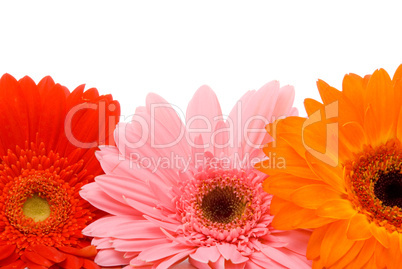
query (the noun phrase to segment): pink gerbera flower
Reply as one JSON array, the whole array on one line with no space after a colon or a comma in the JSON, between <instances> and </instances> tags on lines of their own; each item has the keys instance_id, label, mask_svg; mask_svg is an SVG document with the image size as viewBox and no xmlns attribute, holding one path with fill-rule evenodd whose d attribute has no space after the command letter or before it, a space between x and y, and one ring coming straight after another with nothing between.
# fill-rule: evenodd
<instances>
[{"instance_id":1,"label":"pink gerbera flower","mask_svg":"<svg viewBox=\"0 0 402 269\"><path fill-rule=\"evenodd\" d=\"M187 109L185 126L178 115L166 101L154 94L148 95L146 107L138 107L131 123L120 123L115 132L116 147L103 147L97 156L106 175L98 176L93 183L84 186L80 194L92 204L110 214L92 223L83 231L85 235L94 237L93 243L99 251L95 261L102 266L130 265L135 266L150 266L154 268L167 268L188 259L191 264L199 268L309 268L310 264L305 257L306 247L310 232L304 230L280 231L272 229L270 210L271 196L263 191L262 184L267 176L253 168L253 164L265 158L260 146L272 140L263 128L269 123L281 117L298 114L293 107L294 91L291 86L280 87L277 81L267 84L258 91L248 91L238 102L226 119L222 115L221 108L214 92L207 86L202 87L196 92ZM271 165L286 165L286 160L275 160L275 156L270 156Z\"/></svg>"}]
</instances>

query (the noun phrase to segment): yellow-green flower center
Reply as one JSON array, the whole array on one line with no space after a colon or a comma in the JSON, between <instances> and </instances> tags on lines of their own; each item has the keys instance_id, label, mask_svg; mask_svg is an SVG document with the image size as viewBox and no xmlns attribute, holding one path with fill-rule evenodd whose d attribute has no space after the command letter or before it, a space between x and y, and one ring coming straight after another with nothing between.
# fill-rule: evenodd
<instances>
[{"instance_id":1,"label":"yellow-green flower center","mask_svg":"<svg viewBox=\"0 0 402 269\"><path fill-rule=\"evenodd\" d=\"M46 220L50 215L51 210L47 200L40 197L36 194L35 194L30 198L28 198L25 202L23 206L23 212L26 217L30 217L31 218L36 222L38 222Z\"/></svg>"}]
</instances>

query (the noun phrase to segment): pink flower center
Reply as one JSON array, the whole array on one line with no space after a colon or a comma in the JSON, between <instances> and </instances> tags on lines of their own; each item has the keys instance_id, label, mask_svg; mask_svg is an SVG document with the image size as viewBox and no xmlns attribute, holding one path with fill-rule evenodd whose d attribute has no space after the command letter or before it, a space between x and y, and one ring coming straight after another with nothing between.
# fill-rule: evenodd
<instances>
[{"instance_id":1,"label":"pink flower center","mask_svg":"<svg viewBox=\"0 0 402 269\"><path fill-rule=\"evenodd\" d=\"M272 220L272 216L269 213L269 207L272 196L263 191L262 187L262 183L266 176L252 169L239 170L235 169L225 169L207 168L188 177L180 183L181 196L177 197L176 203L178 211L178 218L183 223L179 232L194 244L199 245L214 245L221 242L226 242L236 244L239 250L249 253L253 247L249 244L254 238L258 238L270 232L268 227Z\"/></svg>"}]
</instances>

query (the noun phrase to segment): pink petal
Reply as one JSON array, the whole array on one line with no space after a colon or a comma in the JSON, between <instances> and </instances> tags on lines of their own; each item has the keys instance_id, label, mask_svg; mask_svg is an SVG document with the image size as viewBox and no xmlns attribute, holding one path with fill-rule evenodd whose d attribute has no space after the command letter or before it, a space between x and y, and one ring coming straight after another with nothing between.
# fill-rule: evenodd
<instances>
[{"instance_id":1,"label":"pink petal","mask_svg":"<svg viewBox=\"0 0 402 269\"><path fill-rule=\"evenodd\" d=\"M118 148L114 146L110 146L102 145L100 146L99 147L100 151L96 151L95 154L100 163L103 170L106 174L112 172L115 167L119 162L119 157L118 159L119 153ZM112 160L117 160L113 163ZM105 160L107 158L110 160Z\"/></svg>"},{"instance_id":2,"label":"pink petal","mask_svg":"<svg viewBox=\"0 0 402 269\"><path fill-rule=\"evenodd\" d=\"M210 269L211 267L208 263L204 263L194 259L193 260L190 256L189 260L190 264L194 267L198 269ZM224 262L224 259L223 260Z\"/></svg>"},{"instance_id":3,"label":"pink petal","mask_svg":"<svg viewBox=\"0 0 402 269\"><path fill-rule=\"evenodd\" d=\"M293 107L290 111L288 115L286 116L298 116L299 115L298 110L296 107Z\"/></svg>"},{"instance_id":4,"label":"pink petal","mask_svg":"<svg viewBox=\"0 0 402 269\"><path fill-rule=\"evenodd\" d=\"M278 263L273 260L269 258L261 252L253 252L249 257L250 261L246 264L246 268L255 268L254 264L255 265L258 266L262 268L284 268L282 269L288 268L283 265L279 263Z\"/></svg>"},{"instance_id":5,"label":"pink petal","mask_svg":"<svg viewBox=\"0 0 402 269\"><path fill-rule=\"evenodd\" d=\"M129 263L131 259L124 258L124 253L118 252L114 250L99 250L96 257L95 258L94 262L101 266L114 266L125 265Z\"/></svg>"},{"instance_id":6,"label":"pink petal","mask_svg":"<svg viewBox=\"0 0 402 269\"><path fill-rule=\"evenodd\" d=\"M101 175L94 178L99 187L107 194L114 199L122 203L125 203L127 198L138 200L148 205L155 206L158 202L155 198L150 189L148 185L142 181L138 180L134 178L129 178L117 175Z\"/></svg>"},{"instance_id":7,"label":"pink petal","mask_svg":"<svg viewBox=\"0 0 402 269\"><path fill-rule=\"evenodd\" d=\"M292 86L286 85L288 86L281 87L278 96L272 115L275 119L275 120L281 117L287 116L289 113L291 111L295 96L294 87Z\"/></svg>"},{"instance_id":8,"label":"pink petal","mask_svg":"<svg viewBox=\"0 0 402 269\"><path fill-rule=\"evenodd\" d=\"M218 260L214 263L210 263L211 267L212 268L216 269L225 268L225 262L226 262L224 257L222 256L220 256Z\"/></svg>"},{"instance_id":9,"label":"pink petal","mask_svg":"<svg viewBox=\"0 0 402 269\"><path fill-rule=\"evenodd\" d=\"M178 245L174 243L165 243L167 244L163 244L157 245L151 248L149 248L143 251L138 255L137 259L142 260L147 262L151 262L166 258L173 255L184 252L188 253L186 252L190 251L188 250L195 251L194 247L192 247L184 245Z\"/></svg>"},{"instance_id":10,"label":"pink petal","mask_svg":"<svg viewBox=\"0 0 402 269\"><path fill-rule=\"evenodd\" d=\"M221 255L216 246L211 246L209 247L199 247L196 251L196 252L190 255L191 258L198 261L199 262L208 264L206 263L211 262L216 262L219 258Z\"/></svg>"},{"instance_id":11,"label":"pink petal","mask_svg":"<svg viewBox=\"0 0 402 269\"><path fill-rule=\"evenodd\" d=\"M189 135L190 141L194 142L194 139L199 135L201 135L205 146L205 150L212 151L213 147L211 140L211 135L214 130L218 120L216 119L222 116L222 113L219 102L214 92L207 86L203 86L198 89L189 103L187 108L186 115L186 124L187 132Z\"/></svg>"},{"instance_id":12,"label":"pink petal","mask_svg":"<svg viewBox=\"0 0 402 269\"><path fill-rule=\"evenodd\" d=\"M237 264L243 263L249 260L248 259L248 258L243 256L237 249L235 245L225 243L223 244L218 244L217 247L219 251L225 259L226 260L230 260L232 263Z\"/></svg>"},{"instance_id":13,"label":"pink petal","mask_svg":"<svg viewBox=\"0 0 402 269\"><path fill-rule=\"evenodd\" d=\"M164 220L165 221L169 222L169 218L163 214L162 214L161 210L157 209L156 207L150 206L139 201L134 200L129 198L126 199L128 205L141 212L146 215L148 215L156 219Z\"/></svg>"},{"instance_id":14,"label":"pink petal","mask_svg":"<svg viewBox=\"0 0 402 269\"><path fill-rule=\"evenodd\" d=\"M108 237L124 239L130 239L165 238L164 234L161 232L160 228L156 226L150 222L144 219L140 220L138 216L107 216L99 219L89 225L82 230L83 234L92 236L93 237Z\"/></svg>"},{"instance_id":15,"label":"pink petal","mask_svg":"<svg viewBox=\"0 0 402 269\"><path fill-rule=\"evenodd\" d=\"M231 142L229 136L230 132L231 132L230 128L227 123L223 122L224 121L219 121L216 125L214 132L214 136L212 140L213 142L214 140L214 155L218 157L224 156L228 156L228 148L232 146L230 144Z\"/></svg>"},{"instance_id":16,"label":"pink petal","mask_svg":"<svg viewBox=\"0 0 402 269\"><path fill-rule=\"evenodd\" d=\"M175 219L169 219L170 222L162 221L157 220L149 216L145 215L143 217L151 222L155 225L169 231L176 232L179 228L181 223L180 223Z\"/></svg>"},{"instance_id":17,"label":"pink petal","mask_svg":"<svg viewBox=\"0 0 402 269\"><path fill-rule=\"evenodd\" d=\"M166 259L157 266L156 269L160 269L171 268L171 266L177 263L181 262L188 257L188 255L194 251L193 249L189 249L191 250L184 251L172 256L167 259Z\"/></svg>"},{"instance_id":18,"label":"pink petal","mask_svg":"<svg viewBox=\"0 0 402 269\"><path fill-rule=\"evenodd\" d=\"M165 238L158 238L154 239L114 239L112 245L117 251L124 252L139 252L143 251L143 250L157 245L169 243L169 241Z\"/></svg>"},{"instance_id":19,"label":"pink petal","mask_svg":"<svg viewBox=\"0 0 402 269\"><path fill-rule=\"evenodd\" d=\"M269 246L267 246L261 250L261 252L271 259L284 266L290 268L301 268L299 269L306 268L306 269L311 267L306 263L306 260L302 260L293 253L291 251L284 249L278 250L280 249L273 248Z\"/></svg>"},{"instance_id":20,"label":"pink petal","mask_svg":"<svg viewBox=\"0 0 402 269\"><path fill-rule=\"evenodd\" d=\"M242 116L242 123L241 127L243 136L241 142L242 149L240 153L244 154L260 147L262 141L266 135L265 127L269 122L273 121L272 115L273 113L278 96L279 90L279 82L273 81L266 84L252 96L244 106ZM248 134L243 132L250 130Z\"/></svg>"},{"instance_id":21,"label":"pink petal","mask_svg":"<svg viewBox=\"0 0 402 269\"><path fill-rule=\"evenodd\" d=\"M181 128L184 128L183 124L178 116L177 111L173 109L169 103L164 99L158 95L153 93L147 94L146 103L146 107L149 114L154 118L160 122L168 123L171 130L175 136L178 136Z\"/></svg>"},{"instance_id":22,"label":"pink petal","mask_svg":"<svg viewBox=\"0 0 402 269\"><path fill-rule=\"evenodd\" d=\"M177 211L176 210L176 205L172 202L173 196L170 192L171 187L168 187L163 184L157 184L159 183L154 181L150 181L148 182L150 190L153 192L154 196L158 198L159 202L167 209L173 212Z\"/></svg>"},{"instance_id":23,"label":"pink petal","mask_svg":"<svg viewBox=\"0 0 402 269\"><path fill-rule=\"evenodd\" d=\"M307 244L309 239L311 235L311 232L306 230L293 230L291 231L280 231L272 233L272 235L279 239L279 240L285 244L286 244L286 248L294 252L298 253L302 255L305 255L307 250Z\"/></svg>"},{"instance_id":24,"label":"pink petal","mask_svg":"<svg viewBox=\"0 0 402 269\"><path fill-rule=\"evenodd\" d=\"M247 263L233 264L231 261L225 260L225 267L223 268L232 269L244 269L246 264Z\"/></svg>"},{"instance_id":25,"label":"pink petal","mask_svg":"<svg viewBox=\"0 0 402 269\"><path fill-rule=\"evenodd\" d=\"M203 162L204 155L205 149L197 146L195 146L191 148L191 162L192 166L196 167L202 166ZM194 138L194 144L197 145L203 145L204 143L203 139L201 135L199 135ZM187 170L183 172L186 172L190 169L187 169ZM201 164L200 162L201 160Z\"/></svg>"},{"instance_id":26,"label":"pink petal","mask_svg":"<svg viewBox=\"0 0 402 269\"><path fill-rule=\"evenodd\" d=\"M226 121L227 126L232 128L232 137L231 137L233 145L228 149L229 154L228 157L233 155L234 153L239 152L239 149L241 149L242 135L243 137L242 131L243 127L242 118L244 107L254 95L256 91L254 89L253 91L249 91L244 94L241 98L235 105L231 111Z\"/></svg>"},{"instance_id":27,"label":"pink petal","mask_svg":"<svg viewBox=\"0 0 402 269\"><path fill-rule=\"evenodd\" d=\"M171 268L174 269L195 269L200 267L195 267L190 263L188 259L180 263L175 265L175 266ZM211 268L209 267L208 267L206 268Z\"/></svg>"},{"instance_id":28,"label":"pink petal","mask_svg":"<svg viewBox=\"0 0 402 269\"><path fill-rule=\"evenodd\" d=\"M106 237L107 238L93 238L91 242L92 245L96 246L97 249L108 249L112 248L112 243L111 239Z\"/></svg>"},{"instance_id":29,"label":"pink petal","mask_svg":"<svg viewBox=\"0 0 402 269\"><path fill-rule=\"evenodd\" d=\"M134 215L140 213L128 205L127 205L117 201L105 193L101 190L96 182L94 182L83 186L81 191L79 192L80 196L99 209L100 209L111 214L118 215Z\"/></svg>"},{"instance_id":30,"label":"pink petal","mask_svg":"<svg viewBox=\"0 0 402 269\"><path fill-rule=\"evenodd\" d=\"M115 136L116 143L121 155L126 157L126 159L136 159L143 160L148 168L152 171L159 168L153 164L165 157L169 158L172 156L188 156L190 152L190 148L183 138L185 134L185 130L183 126L183 133L178 136L172 135L170 132L169 122L160 122L149 114L135 114L139 122L121 123L116 127Z\"/></svg>"}]
</instances>

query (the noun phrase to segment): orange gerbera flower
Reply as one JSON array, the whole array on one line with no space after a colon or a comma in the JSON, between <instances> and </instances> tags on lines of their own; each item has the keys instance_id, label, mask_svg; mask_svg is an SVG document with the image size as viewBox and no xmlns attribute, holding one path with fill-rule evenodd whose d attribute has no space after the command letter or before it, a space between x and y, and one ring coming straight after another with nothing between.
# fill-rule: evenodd
<instances>
[{"instance_id":1,"label":"orange gerbera flower","mask_svg":"<svg viewBox=\"0 0 402 269\"><path fill-rule=\"evenodd\" d=\"M71 93L64 87L56 83L49 77L44 77L37 86L31 78L25 77L18 81L6 73L0 80L0 268L7 268L99 268L93 261L96 251L89 239L81 234L81 230L101 215L98 211L79 196L78 192L83 185L94 180L94 176L102 174L102 170L94 155L98 144L113 144L111 135L120 115L119 103L113 100L110 95L100 96L95 88L84 91L84 85L78 87Z\"/></svg>"},{"instance_id":2,"label":"orange gerbera flower","mask_svg":"<svg viewBox=\"0 0 402 269\"><path fill-rule=\"evenodd\" d=\"M265 190L274 195L271 206L274 217L273 226L278 229L292 229L301 228L314 229L308 245L307 257L313 260L313 268L398 268L402 262L402 88L402 67L400 65L392 80L383 68L363 78L353 74L346 75L343 81L343 92L338 91L319 79L317 84L323 103L310 99L305 99L305 107L309 118L291 117L276 122L267 127L269 133L274 137L275 141L263 147L268 159L258 164L258 168L270 175L264 184ZM277 158L282 158L281 166L272 165Z\"/></svg>"}]
</instances>

